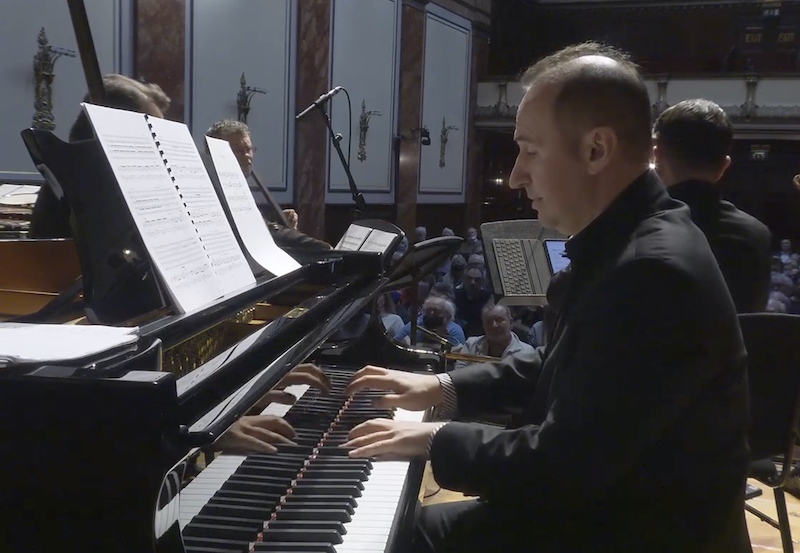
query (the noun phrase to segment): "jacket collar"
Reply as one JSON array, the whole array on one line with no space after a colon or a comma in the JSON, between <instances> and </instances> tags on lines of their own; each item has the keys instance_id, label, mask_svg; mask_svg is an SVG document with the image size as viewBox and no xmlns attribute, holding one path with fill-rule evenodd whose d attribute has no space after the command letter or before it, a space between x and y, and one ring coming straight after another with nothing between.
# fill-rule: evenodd
<instances>
[{"instance_id":1,"label":"jacket collar","mask_svg":"<svg viewBox=\"0 0 800 553\"><path fill-rule=\"evenodd\" d=\"M603 265L606 260L614 258L622 248L629 244L631 235L642 220L649 215L670 206L671 202L664 186L653 170L647 170L621 192L608 208L586 227L566 243L566 254L575 270Z\"/></svg>"},{"instance_id":2,"label":"jacket collar","mask_svg":"<svg viewBox=\"0 0 800 553\"><path fill-rule=\"evenodd\" d=\"M693 221L701 227L713 221L719 209L721 199L721 195L717 186L710 182L698 180L688 180L676 184L666 189L671 197L687 204L690 209Z\"/></svg>"}]
</instances>

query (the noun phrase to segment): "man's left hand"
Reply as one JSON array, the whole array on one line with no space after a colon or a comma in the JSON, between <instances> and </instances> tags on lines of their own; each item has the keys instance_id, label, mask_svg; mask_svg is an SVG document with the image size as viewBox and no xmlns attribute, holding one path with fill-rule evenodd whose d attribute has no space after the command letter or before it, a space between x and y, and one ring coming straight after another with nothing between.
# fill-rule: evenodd
<instances>
[{"instance_id":1,"label":"man's left hand","mask_svg":"<svg viewBox=\"0 0 800 553\"><path fill-rule=\"evenodd\" d=\"M349 434L349 441L340 447L355 448L349 452L349 457L367 457L398 456L404 458L428 458L428 444L434 431L442 423L421 423L396 421L388 419L372 419L355 427Z\"/></svg>"}]
</instances>

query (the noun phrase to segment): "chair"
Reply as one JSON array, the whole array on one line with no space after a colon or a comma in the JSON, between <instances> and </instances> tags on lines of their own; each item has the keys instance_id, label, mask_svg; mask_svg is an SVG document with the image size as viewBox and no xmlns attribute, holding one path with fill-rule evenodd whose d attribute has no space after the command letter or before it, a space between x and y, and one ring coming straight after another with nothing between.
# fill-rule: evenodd
<instances>
[{"instance_id":1,"label":"chair","mask_svg":"<svg viewBox=\"0 0 800 553\"><path fill-rule=\"evenodd\" d=\"M765 485L773 488L778 516L778 522L746 503L745 509L779 530L784 553L794 552L783 488L796 471L793 465L793 450L798 438L798 421L800 417L800 316L775 313L740 314L739 320L748 354L748 372L751 401L751 423L749 437L752 458L750 476Z\"/></svg>"}]
</instances>

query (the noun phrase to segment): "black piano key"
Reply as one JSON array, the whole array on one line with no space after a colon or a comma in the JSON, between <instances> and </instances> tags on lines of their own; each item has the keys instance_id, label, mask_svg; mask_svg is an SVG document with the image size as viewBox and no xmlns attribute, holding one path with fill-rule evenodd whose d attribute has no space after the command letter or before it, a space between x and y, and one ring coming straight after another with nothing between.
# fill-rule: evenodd
<instances>
[{"instance_id":1,"label":"black piano key","mask_svg":"<svg viewBox=\"0 0 800 553\"><path fill-rule=\"evenodd\" d=\"M257 532L264 528L264 519L243 518L230 516L221 516L205 514L201 513L191 520L192 524L200 524L224 526L232 526L244 528Z\"/></svg>"},{"instance_id":2,"label":"black piano key","mask_svg":"<svg viewBox=\"0 0 800 553\"><path fill-rule=\"evenodd\" d=\"M334 485L320 484L314 481L306 482L299 481L292 489L292 495L314 495L333 496L342 495L356 498L361 496L361 492L355 484L338 484Z\"/></svg>"},{"instance_id":3,"label":"black piano key","mask_svg":"<svg viewBox=\"0 0 800 553\"><path fill-rule=\"evenodd\" d=\"M341 468L343 469L318 466L308 468L303 472L302 479L314 479L316 480L329 478L332 479L349 479L366 480L368 475L367 471L363 468L355 467L351 469Z\"/></svg>"},{"instance_id":4,"label":"black piano key","mask_svg":"<svg viewBox=\"0 0 800 553\"><path fill-rule=\"evenodd\" d=\"M290 485L295 475L276 476L271 474L259 473L254 471L245 473L241 473L237 471L227 480L229 481L255 482L264 485L272 484L285 487Z\"/></svg>"},{"instance_id":5,"label":"black piano key","mask_svg":"<svg viewBox=\"0 0 800 553\"><path fill-rule=\"evenodd\" d=\"M277 477L281 477L292 478L296 476L302 467L280 467L270 466L267 464L260 465L260 464L244 464L236 470L235 474L246 475L271 475Z\"/></svg>"},{"instance_id":6,"label":"black piano key","mask_svg":"<svg viewBox=\"0 0 800 553\"><path fill-rule=\"evenodd\" d=\"M221 544L217 546L208 545L200 546L193 546L184 544L186 553L247 553L249 548L243 548L233 545L228 546Z\"/></svg>"},{"instance_id":7,"label":"black piano key","mask_svg":"<svg viewBox=\"0 0 800 553\"><path fill-rule=\"evenodd\" d=\"M302 501L303 497L299 497L293 501L286 501L280 508L280 510L297 511L306 511L321 510L325 511L334 510L341 510L351 516L355 513L355 506L343 501L319 502L308 502Z\"/></svg>"},{"instance_id":8,"label":"black piano key","mask_svg":"<svg viewBox=\"0 0 800 553\"><path fill-rule=\"evenodd\" d=\"M183 529L183 536L191 536L199 538L210 538L227 539L241 541L252 541L258 535L258 530L254 530L246 527L227 525L198 523L192 522Z\"/></svg>"},{"instance_id":9,"label":"black piano key","mask_svg":"<svg viewBox=\"0 0 800 553\"><path fill-rule=\"evenodd\" d=\"M294 489L304 486L330 486L334 487L343 486L352 486L355 490L362 491L364 490L363 480L355 478L329 478L304 478L298 479L297 483L294 485Z\"/></svg>"},{"instance_id":10,"label":"black piano key","mask_svg":"<svg viewBox=\"0 0 800 553\"><path fill-rule=\"evenodd\" d=\"M210 549L211 551L247 553L250 549L250 543L254 540L228 540L224 539L203 537L199 538L191 536L186 536L184 531L183 540L187 553L191 551L203 551L203 548Z\"/></svg>"},{"instance_id":11,"label":"black piano key","mask_svg":"<svg viewBox=\"0 0 800 553\"><path fill-rule=\"evenodd\" d=\"M297 495L293 493L286 497L286 504L306 503L307 504L321 504L319 503L332 504L347 505L353 508L357 508L358 503L354 497L349 495Z\"/></svg>"},{"instance_id":12,"label":"black piano key","mask_svg":"<svg viewBox=\"0 0 800 553\"><path fill-rule=\"evenodd\" d=\"M222 485L221 490L241 492L245 492L271 494L280 493L285 490L288 486L284 485L267 482L268 483L261 483L253 479L247 480L239 480L232 477Z\"/></svg>"},{"instance_id":13,"label":"black piano key","mask_svg":"<svg viewBox=\"0 0 800 553\"><path fill-rule=\"evenodd\" d=\"M287 505L280 508L275 515L275 520L314 520L318 521L333 520L345 523L350 522L352 518L351 513L342 508L331 509L313 508L308 508L302 504L293 506Z\"/></svg>"},{"instance_id":14,"label":"black piano key","mask_svg":"<svg viewBox=\"0 0 800 553\"><path fill-rule=\"evenodd\" d=\"M219 490L213 497L211 501L217 500L228 501L236 501L243 504L247 503L255 505L259 505L276 504L284 493L262 493L253 491L237 490Z\"/></svg>"},{"instance_id":15,"label":"black piano key","mask_svg":"<svg viewBox=\"0 0 800 553\"><path fill-rule=\"evenodd\" d=\"M329 543L276 542L267 543L263 542L257 542L254 547L254 551L266 553L336 553L334 546Z\"/></svg>"},{"instance_id":16,"label":"black piano key","mask_svg":"<svg viewBox=\"0 0 800 553\"><path fill-rule=\"evenodd\" d=\"M319 448L317 455L319 457L331 456L332 457L348 457L349 453L353 448L343 448L336 446L324 446Z\"/></svg>"},{"instance_id":17,"label":"black piano key","mask_svg":"<svg viewBox=\"0 0 800 553\"><path fill-rule=\"evenodd\" d=\"M266 508L238 504L234 502L227 503L214 501L212 500L203 507L198 515L221 516L228 516L249 519L257 518L261 520L266 520L272 511L272 507Z\"/></svg>"},{"instance_id":18,"label":"black piano key","mask_svg":"<svg viewBox=\"0 0 800 553\"><path fill-rule=\"evenodd\" d=\"M276 529L268 528L263 531L263 542L304 542L338 544L342 543L342 539L340 534L334 530L314 529Z\"/></svg>"},{"instance_id":19,"label":"black piano key","mask_svg":"<svg viewBox=\"0 0 800 553\"><path fill-rule=\"evenodd\" d=\"M309 520L277 519L269 521L268 529L292 529L309 531L314 530L336 531L340 536L346 534L343 522L335 520Z\"/></svg>"},{"instance_id":20,"label":"black piano key","mask_svg":"<svg viewBox=\"0 0 800 553\"><path fill-rule=\"evenodd\" d=\"M313 453L314 448L309 446L300 446L284 444L273 444L277 448L279 453L291 453L306 458Z\"/></svg>"}]
</instances>

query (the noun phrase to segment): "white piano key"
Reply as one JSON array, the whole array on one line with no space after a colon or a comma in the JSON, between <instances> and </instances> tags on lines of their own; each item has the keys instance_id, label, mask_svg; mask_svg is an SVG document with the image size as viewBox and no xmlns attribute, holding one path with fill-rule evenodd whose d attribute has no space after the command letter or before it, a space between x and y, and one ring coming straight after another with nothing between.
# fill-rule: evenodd
<instances>
[{"instance_id":1,"label":"white piano key","mask_svg":"<svg viewBox=\"0 0 800 553\"><path fill-rule=\"evenodd\" d=\"M191 482L180 493L180 526L181 530L192 520L241 465L246 460L247 456L241 455L229 455L223 454L215 459ZM265 415L271 415L281 417L285 415L291 407L290 405L271 403L260 414ZM290 393L299 398L310 388L307 384L286 386L285 391Z\"/></svg>"},{"instance_id":2,"label":"white piano key","mask_svg":"<svg viewBox=\"0 0 800 553\"><path fill-rule=\"evenodd\" d=\"M369 478L365 483L361 498L357 498L358 506L350 522L345 524L346 533L343 537L343 543L336 546L336 553L381 553L387 549L389 535L395 520L405 485L410 463L402 461L378 461L373 463L373 468ZM394 419L404 421L419 422L423 420L424 412L414 412L397 409Z\"/></svg>"}]
</instances>

